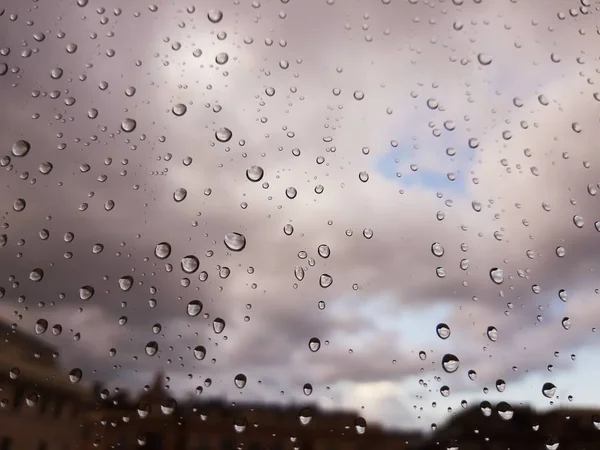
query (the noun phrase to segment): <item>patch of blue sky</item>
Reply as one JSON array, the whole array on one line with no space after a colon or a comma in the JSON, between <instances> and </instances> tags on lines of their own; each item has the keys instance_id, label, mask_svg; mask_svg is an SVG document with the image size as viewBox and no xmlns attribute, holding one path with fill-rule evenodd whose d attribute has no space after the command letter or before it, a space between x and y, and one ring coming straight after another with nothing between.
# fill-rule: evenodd
<instances>
[{"instance_id":1,"label":"patch of blue sky","mask_svg":"<svg viewBox=\"0 0 600 450\"><path fill-rule=\"evenodd\" d=\"M396 147L391 147L379 157L375 169L386 178L396 180L399 186L404 189L418 188L458 195L463 195L467 190L467 183L470 183L469 170L475 150L469 148L467 142L460 145L452 145L451 139L446 139L442 144L428 150L422 149L415 150L410 143ZM446 147L455 147L456 155L451 158L446 154ZM436 162L436 167L428 167L426 162L421 162L426 159ZM451 171L456 177L455 181L450 181L448 175ZM412 163L419 168L415 171L411 170ZM401 177L397 177L397 173L402 173ZM435 152L434 156L430 152Z\"/></svg>"},{"instance_id":2,"label":"patch of blue sky","mask_svg":"<svg viewBox=\"0 0 600 450\"><path fill-rule=\"evenodd\" d=\"M359 343L371 337L377 332L399 332L403 341L399 343L403 348L418 350L429 348L439 345L440 340L437 336L435 330L438 323L451 316L454 307L446 301L427 305L426 309L413 302L411 307L402 305L395 295L383 293L366 299L352 293L346 297L340 297L337 301L329 302L327 308L330 314L343 317L348 311L352 311L352 316L358 316L364 318L369 325L362 333L354 331L343 337L349 345L354 342Z\"/></svg>"}]
</instances>

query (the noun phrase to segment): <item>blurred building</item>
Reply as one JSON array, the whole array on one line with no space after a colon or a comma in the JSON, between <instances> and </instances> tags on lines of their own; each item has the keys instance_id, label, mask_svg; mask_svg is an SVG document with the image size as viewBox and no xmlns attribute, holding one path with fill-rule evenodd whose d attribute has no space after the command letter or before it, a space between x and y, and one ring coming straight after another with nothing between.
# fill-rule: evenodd
<instances>
[{"instance_id":1,"label":"blurred building","mask_svg":"<svg viewBox=\"0 0 600 450\"><path fill-rule=\"evenodd\" d=\"M135 401L106 399L101 407L89 414L90 421L93 425L87 448L104 450L135 447L142 442L147 450L233 450L240 448L251 450L290 450L294 448L305 450L399 450L407 448L420 436L410 436L403 433L391 433L369 423L366 433L360 434L356 429L356 414L337 412L324 412L315 407L300 408L245 404L227 404L221 401L189 402L178 406L161 385L161 376L157 375L152 386ZM308 423L302 424L300 419L301 411L312 417Z\"/></svg>"},{"instance_id":2,"label":"blurred building","mask_svg":"<svg viewBox=\"0 0 600 450\"><path fill-rule=\"evenodd\" d=\"M598 410L573 409L564 408L543 412L538 412L526 406L512 408L505 403L500 403L494 409L488 402L483 402L480 407L471 408L453 418L436 431L426 444L422 445L422 450L445 450L449 449L474 450L591 450L600 449L600 418Z\"/></svg>"},{"instance_id":3,"label":"blurred building","mask_svg":"<svg viewBox=\"0 0 600 450\"><path fill-rule=\"evenodd\" d=\"M84 419L82 413L93 405L82 386L70 381L67 374L56 365L57 354L53 348L34 338L13 329L0 321L0 450L75 450L82 439Z\"/></svg>"},{"instance_id":4,"label":"blurred building","mask_svg":"<svg viewBox=\"0 0 600 450\"><path fill-rule=\"evenodd\" d=\"M163 386L163 376L159 372L151 385L135 398L130 398L126 392L115 390L111 393L99 385L86 386L60 368L57 363L57 354L53 348L33 337L0 323L0 450L117 450L121 449L166 450L410 450L585 450L600 449L600 410L556 409L542 414L527 407L511 407L503 402L493 407L487 402L456 415L430 435L385 430L373 423L366 424L353 413L323 411L314 406L282 406L259 404L234 404L219 400L183 401L178 404Z\"/></svg>"}]
</instances>

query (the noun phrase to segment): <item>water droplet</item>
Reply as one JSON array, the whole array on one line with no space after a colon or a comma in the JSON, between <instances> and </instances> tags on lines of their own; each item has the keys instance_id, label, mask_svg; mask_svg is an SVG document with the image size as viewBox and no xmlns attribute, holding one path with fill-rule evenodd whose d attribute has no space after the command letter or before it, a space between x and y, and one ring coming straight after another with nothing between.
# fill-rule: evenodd
<instances>
[{"instance_id":1,"label":"water droplet","mask_svg":"<svg viewBox=\"0 0 600 450\"><path fill-rule=\"evenodd\" d=\"M246 170L246 176L249 180L253 182L257 182L259 181L263 178L264 174L264 170L259 166L254 165L252 166ZM294 197L289 197L292 198Z\"/></svg>"},{"instance_id":2,"label":"water droplet","mask_svg":"<svg viewBox=\"0 0 600 450\"><path fill-rule=\"evenodd\" d=\"M13 206L14 211L19 212L23 211L26 207L26 202L24 199L20 198L19 198L14 201Z\"/></svg>"},{"instance_id":3,"label":"water droplet","mask_svg":"<svg viewBox=\"0 0 600 450\"><path fill-rule=\"evenodd\" d=\"M42 280L43 279L44 273L42 269L41 268L37 268L32 270L29 276L29 278L31 281L38 282Z\"/></svg>"},{"instance_id":4,"label":"water droplet","mask_svg":"<svg viewBox=\"0 0 600 450\"><path fill-rule=\"evenodd\" d=\"M438 336L439 337L444 340L449 338L451 333L451 331L448 325L444 323L439 323L436 327L436 332Z\"/></svg>"},{"instance_id":5,"label":"water droplet","mask_svg":"<svg viewBox=\"0 0 600 450\"><path fill-rule=\"evenodd\" d=\"M436 268L436 275L440 278L445 278L446 276L446 272L445 268L440 266Z\"/></svg>"},{"instance_id":6,"label":"water droplet","mask_svg":"<svg viewBox=\"0 0 600 450\"><path fill-rule=\"evenodd\" d=\"M369 175L366 171L363 171L359 172L359 180L363 182L367 182L369 179Z\"/></svg>"},{"instance_id":7,"label":"water droplet","mask_svg":"<svg viewBox=\"0 0 600 450\"><path fill-rule=\"evenodd\" d=\"M221 52L217 54L215 58L215 62L220 65L223 65L227 63L229 58L228 54L224 52Z\"/></svg>"},{"instance_id":8,"label":"water droplet","mask_svg":"<svg viewBox=\"0 0 600 450\"><path fill-rule=\"evenodd\" d=\"M424 361L424 359L425 361L427 356L425 351L420 351L419 354L419 358Z\"/></svg>"},{"instance_id":9,"label":"water droplet","mask_svg":"<svg viewBox=\"0 0 600 450\"><path fill-rule=\"evenodd\" d=\"M156 341L151 341L146 344L145 351L147 355L152 357L153 356L158 352L159 347Z\"/></svg>"},{"instance_id":10,"label":"water droplet","mask_svg":"<svg viewBox=\"0 0 600 450\"><path fill-rule=\"evenodd\" d=\"M434 255L438 257L439 257L443 256L444 252L444 248L443 247L440 243L436 242L433 244L432 245L431 250Z\"/></svg>"},{"instance_id":11,"label":"water droplet","mask_svg":"<svg viewBox=\"0 0 600 450\"><path fill-rule=\"evenodd\" d=\"M27 155L30 150L31 147L28 141L22 140L18 140L13 144L12 149L12 155L16 157L23 157Z\"/></svg>"},{"instance_id":12,"label":"water droplet","mask_svg":"<svg viewBox=\"0 0 600 450\"><path fill-rule=\"evenodd\" d=\"M328 274L322 274L319 279L319 283L322 288L327 288L332 285L333 281L333 278Z\"/></svg>"},{"instance_id":13,"label":"water droplet","mask_svg":"<svg viewBox=\"0 0 600 450\"><path fill-rule=\"evenodd\" d=\"M482 401L480 404L480 409L482 413L485 417L487 417L491 416L492 412L492 408L490 403L487 401Z\"/></svg>"},{"instance_id":14,"label":"water droplet","mask_svg":"<svg viewBox=\"0 0 600 450\"><path fill-rule=\"evenodd\" d=\"M119 279L118 283L121 290L125 292L130 290L132 288L134 280L131 276L124 276Z\"/></svg>"},{"instance_id":15,"label":"water droplet","mask_svg":"<svg viewBox=\"0 0 600 450\"><path fill-rule=\"evenodd\" d=\"M188 255L181 259L181 266L182 270L186 273L191 274L195 273L199 267L199 261L197 257L193 255Z\"/></svg>"},{"instance_id":16,"label":"water droplet","mask_svg":"<svg viewBox=\"0 0 600 450\"><path fill-rule=\"evenodd\" d=\"M568 298L567 295L567 291L563 289L560 289L558 293L559 298L564 302L566 302Z\"/></svg>"},{"instance_id":17,"label":"water droplet","mask_svg":"<svg viewBox=\"0 0 600 450\"><path fill-rule=\"evenodd\" d=\"M329 257L331 253L330 250L329 246L325 244L322 244L318 246L318 255L325 259Z\"/></svg>"},{"instance_id":18,"label":"water droplet","mask_svg":"<svg viewBox=\"0 0 600 450\"><path fill-rule=\"evenodd\" d=\"M321 343L319 339L315 337L314 337L309 340L309 348L312 352L316 352L320 349Z\"/></svg>"},{"instance_id":19,"label":"water droplet","mask_svg":"<svg viewBox=\"0 0 600 450\"><path fill-rule=\"evenodd\" d=\"M492 268L490 271L490 277L494 283L499 284L501 284L504 280L504 274L503 269L497 268Z\"/></svg>"},{"instance_id":20,"label":"water droplet","mask_svg":"<svg viewBox=\"0 0 600 450\"><path fill-rule=\"evenodd\" d=\"M167 242L162 242L158 244L157 245L154 252L156 257L160 259L165 259L169 257L171 253L171 245Z\"/></svg>"},{"instance_id":21,"label":"water droplet","mask_svg":"<svg viewBox=\"0 0 600 450\"><path fill-rule=\"evenodd\" d=\"M475 381L477 377L477 375L476 371L471 369L472 370L469 370L467 374L469 379L473 381Z\"/></svg>"},{"instance_id":22,"label":"water droplet","mask_svg":"<svg viewBox=\"0 0 600 450\"><path fill-rule=\"evenodd\" d=\"M127 118L123 120L121 124L121 128L124 132L128 133L134 131L137 125L136 121L131 118Z\"/></svg>"},{"instance_id":23,"label":"water droplet","mask_svg":"<svg viewBox=\"0 0 600 450\"><path fill-rule=\"evenodd\" d=\"M215 133L215 137L219 142L224 143L228 142L231 138L232 134L231 130L225 127L218 129Z\"/></svg>"},{"instance_id":24,"label":"water droplet","mask_svg":"<svg viewBox=\"0 0 600 450\"><path fill-rule=\"evenodd\" d=\"M356 90L353 95L355 99L359 101L364 99L364 95L365 97L364 92Z\"/></svg>"},{"instance_id":25,"label":"water droplet","mask_svg":"<svg viewBox=\"0 0 600 450\"><path fill-rule=\"evenodd\" d=\"M354 423L357 434L361 435L365 434L367 426L366 420L362 417L357 417Z\"/></svg>"},{"instance_id":26,"label":"water droplet","mask_svg":"<svg viewBox=\"0 0 600 450\"><path fill-rule=\"evenodd\" d=\"M196 359L201 361L201 360L205 359L206 353L206 349L204 346L200 345L199 345L195 347L193 352Z\"/></svg>"},{"instance_id":27,"label":"water droplet","mask_svg":"<svg viewBox=\"0 0 600 450\"><path fill-rule=\"evenodd\" d=\"M305 273L304 269L300 266L295 266L294 270L294 274L296 278L298 281L302 281L305 275Z\"/></svg>"},{"instance_id":28,"label":"water droplet","mask_svg":"<svg viewBox=\"0 0 600 450\"><path fill-rule=\"evenodd\" d=\"M91 286L87 285L82 287L79 290L79 295L81 300L88 300L92 298L95 292L94 288Z\"/></svg>"},{"instance_id":29,"label":"water droplet","mask_svg":"<svg viewBox=\"0 0 600 450\"><path fill-rule=\"evenodd\" d=\"M234 421L234 431L238 433L241 433L245 431L247 427L247 419L244 417L239 417L241 418L236 418Z\"/></svg>"},{"instance_id":30,"label":"water droplet","mask_svg":"<svg viewBox=\"0 0 600 450\"><path fill-rule=\"evenodd\" d=\"M571 322L569 317L564 317L561 322L563 327L565 330L569 330L571 326Z\"/></svg>"},{"instance_id":31,"label":"water droplet","mask_svg":"<svg viewBox=\"0 0 600 450\"><path fill-rule=\"evenodd\" d=\"M187 111L187 106L184 104L180 103L173 106L172 111L173 114L178 117L183 116Z\"/></svg>"},{"instance_id":32,"label":"water droplet","mask_svg":"<svg viewBox=\"0 0 600 450\"><path fill-rule=\"evenodd\" d=\"M234 379L234 383L237 388L242 389L244 388L247 382L247 378L246 375L239 373L241 374L236 375Z\"/></svg>"},{"instance_id":33,"label":"water droplet","mask_svg":"<svg viewBox=\"0 0 600 450\"><path fill-rule=\"evenodd\" d=\"M459 360L455 355L451 354L445 354L442 359L442 366L443 368L446 373L452 373L456 371L459 367L460 362Z\"/></svg>"},{"instance_id":34,"label":"water droplet","mask_svg":"<svg viewBox=\"0 0 600 450\"><path fill-rule=\"evenodd\" d=\"M497 406L497 411L499 416L504 420L509 420L513 418L514 412L512 406L506 402L500 402Z\"/></svg>"},{"instance_id":35,"label":"water droplet","mask_svg":"<svg viewBox=\"0 0 600 450\"><path fill-rule=\"evenodd\" d=\"M38 168L39 172L44 175L46 175L50 173L52 171L53 167L52 163L46 161L41 163L40 164Z\"/></svg>"},{"instance_id":36,"label":"water droplet","mask_svg":"<svg viewBox=\"0 0 600 450\"><path fill-rule=\"evenodd\" d=\"M545 397L550 398L554 397L557 388L554 384L550 382L547 382L543 384L542 388L542 392Z\"/></svg>"},{"instance_id":37,"label":"water droplet","mask_svg":"<svg viewBox=\"0 0 600 450\"><path fill-rule=\"evenodd\" d=\"M209 21L213 23L217 23L221 21L223 17L223 13L219 10L210 10L207 15Z\"/></svg>"},{"instance_id":38,"label":"water droplet","mask_svg":"<svg viewBox=\"0 0 600 450\"><path fill-rule=\"evenodd\" d=\"M448 397L450 394L450 390L449 386L445 385L440 388L440 394L444 397Z\"/></svg>"},{"instance_id":39,"label":"water droplet","mask_svg":"<svg viewBox=\"0 0 600 450\"><path fill-rule=\"evenodd\" d=\"M578 228L582 228L584 225L584 221L582 217L578 215L575 215L573 218L573 222Z\"/></svg>"},{"instance_id":40,"label":"water droplet","mask_svg":"<svg viewBox=\"0 0 600 450\"><path fill-rule=\"evenodd\" d=\"M489 326L487 329L486 333L490 341L495 342L497 341L498 337L498 333L497 329L493 326Z\"/></svg>"},{"instance_id":41,"label":"water droplet","mask_svg":"<svg viewBox=\"0 0 600 450\"><path fill-rule=\"evenodd\" d=\"M197 300L193 300L188 303L187 308L187 313L190 317L194 317L198 315L202 311L203 307L203 305L201 301Z\"/></svg>"},{"instance_id":42,"label":"water droplet","mask_svg":"<svg viewBox=\"0 0 600 450\"><path fill-rule=\"evenodd\" d=\"M309 396L312 394L313 390L313 388L311 384L310 383L306 383L303 387L303 391L304 395Z\"/></svg>"},{"instance_id":43,"label":"water droplet","mask_svg":"<svg viewBox=\"0 0 600 450\"><path fill-rule=\"evenodd\" d=\"M44 319L40 319L35 323L34 330L35 334L38 335L45 333L48 327L48 321Z\"/></svg>"},{"instance_id":44,"label":"water droplet","mask_svg":"<svg viewBox=\"0 0 600 450\"><path fill-rule=\"evenodd\" d=\"M82 370L78 368L75 368L70 371L69 375L69 379L71 383L75 384L82 380L83 374Z\"/></svg>"},{"instance_id":45,"label":"water droplet","mask_svg":"<svg viewBox=\"0 0 600 450\"><path fill-rule=\"evenodd\" d=\"M173 198L176 202L180 202L184 200L186 198L187 194L187 190L183 188L179 188L174 191Z\"/></svg>"},{"instance_id":46,"label":"water droplet","mask_svg":"<svg viewBox=\"0 0 600 450\"><path fill-rule=\"evenodd\" d=\"M309 424L312 419L313 415L312 409L308 408L303 408L299 413L299 418L301 425L305 426Z\"/></svg>"},{"instance_id":47,"label":"water droplet","mask_svg":"<svg viewBox=\"0 0 600 450\"><path fill-rule=\"evenodd\" d=\"M565 248L561 246L560 246L556 248L556 255L561 258L565 256L566 252Z\"/></svg>"},{"instance_id":48,"label":"water droplet","mask_svg":"<svg viewBox=\"0 0 600 450\"><path fill-rule=\"evenodd\" d=\"M292 225L290 224L286 224L283 229L284 233L288 236L292 235L294 231L294 229Z\"/></svg>"},{"instance_id":49,"label":"water droplet","mask_svg":"<svg viewBox=\"0 0 600 450\"><path fill-rule=\"evenodd\" d=\"M504 380L500 379L498 379L495 384L498 392L504 392L506 387L506 384Z\"/></svg>"},{"instance_id":50,"label":"water droplet","mask_svg":"<svg viewBox=\"0 0 600 450\"><path fill-rule=\"evenodd\" d=\"M478 61L481 65L486 66L491 64L492 60L492 58L488 55L484 53L479 53L477 56Z\"/></svg>"},{"instance_id":51,"label":"water droplet","mask_svg":"<svg viewBox=\"0 0 600 450\"><path fill-rule=\"evenodd\" d=\"M230 250L236 252L240 252L245 248L246 244L246 240L245 236L239 233L234 232L230 232L225 235L224 242L225 246Z\"/></svg>"},{"instance_id":52,"label":"water droplet","mask_svg":"<svg viewBox=\"0 0 600 450\"><path fill-rule=\"evenodd\" d=\"M286 196L290 199L294 199L297 195L297 191L295 187L288 187L286 190Z\"/></svg>"},{"instance_id":53,"label":"water droplet","mask_svg":"<svg viewBox=\"0 0 600 450\"><path fill-rule=\"evenodd\" d=\"M220 334L224 329L226 325L224 320L221 318L215 318L213 322L213 329L216 334Z\"/></svg>"}]
</instances>

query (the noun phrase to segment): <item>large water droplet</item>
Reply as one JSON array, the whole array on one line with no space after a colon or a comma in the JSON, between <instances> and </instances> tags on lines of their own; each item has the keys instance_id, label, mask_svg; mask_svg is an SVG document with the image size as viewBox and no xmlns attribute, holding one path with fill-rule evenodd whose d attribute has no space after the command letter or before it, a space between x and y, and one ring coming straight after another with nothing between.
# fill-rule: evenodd
<instances>
[{"instance_id":1,"label":"large water droplet","mask_svg":"<svg viewBox=\"0 0 600 450\"><path fill-rule=\"evenodd\" d=\"M444 323L439 323L436 327L436 332L438 336L439 337L444 340L450 337L451 331L448 325Z\"/></svg>"},{"instance_id":2,"label":"large water droplet","mask_svg":"<svg viewBox=\"0 0 600 450\"><path fill-rule=\"evenodd\" d=\"M252 166L246 170L246 176L249 180L253 182L257 182L261 180L263 178L264 174L264 170L259 166L254 165Z\"/></svg>"},{"instance_id":3,"label":"large water droplet","mask_svg":"<svg viewBox=\"0 0 600 450\"><path fill-rule=\"evenodd\" d=\"M213 23L217 23L221 21L223 17L223 13L219 10L210 10L207 15L209 21Z\"/></svg>"},{"instance_id":4,"label":"large water droplet","mask_svg":"<svg viewBox=\"0 0 600 450\"><path fill-rule=\"evenodd\" d=\"M201 361L202 360L205 358L206 354L206 349L204 346L200 345L199 345L195 347L193 352L196 359Z\"/></svg>"},{"instance_id":5,"label":"large water droplet","mask_svg":"<svg viewBox=\"0 0 600 450\"><path fill-rule=\"evenodd\" d=\"M491 404L487 401L482 401L480 404L480 409L482 413L485 417L487 417L491 416L492 412L492 408Z\"/></svg>"},{"instance_id":6,"label":"large water droplet","mask_svg":"<svg viewBox=\"0 0 600 450\"><path fill-rule=\"evenodd\" d=\"M550 382L547 382L543 384L542 388L542 392L545 397L550 398L554 397L557 388L554 384Z\"/></svg>"},{"instance_id":7,"label":"large water droplet","mask_svg":"<svg viewBox=\"0 0 600 450\"><path fill-rule=\"evenodd\" d=\"M79 290L79 295L81 300L88 300L92 298L95 292L94 288L91 286L87 285L82 287Z\"/></svg>"},{"instance_id":8,"label":"large water droplet","mask_svg":"<svg viewBox=\"0 0 600 450\"><path fill-rule=\"evenodd\" d=\"M69 378L70 382L75 384L82 380L83 374L82 370L78 368L75 368L71 370L69 374Z\"/></svg>"},{"instance_id":9,"label":"large water droplet","mask_svg":"<svg viewBox=\"0 0 600 450\"><path fill-rule=\"evenodd\" d=\"M157 342L153 341L151 341L146 344L145 351L148 356L153 356L157 353L159 348Z\"/></svg>"},{"instance_id":10,"label":"large water droplet","mask_svg":"<svg viewBox=\"0 0 600 450\"><path fill-rule=\"evenodd\" d=\"M438 257L439 257L443 256L444 252L444 248L443 247L440 243L436 242L433 244L432 245L431 250L434 255Z\"/></svg>"},{"instance_id":11,"label":"large water droplet","mask_svg":"<svg viewBox=\"0 0 600 450\"><path fill-rule=\"evenodd\" d=\"M162 242L158 244L157 245L154 252L156 257L160 259L165 259L169 257L171 252L171 245L167 242Z\"/></svg>"},{"instance_id":12,"label":"large water droplet","mask_svg":"<svg viewBox=\"0 0 600 450\"><path fill-rule=\"evenodd\" d=\"M40 319L35 323L34 330L35 334L38 335L45 333L48 327L48 321L44 319Z\"/></svg>"},{"instance_id":13,"label":"large water droplet","mask_svg":"<svg viewBox=\"0 0 600 450\"><path fill-rule=\"evenodd\" d=\"M315 337L314 337L309 340L309 348L312 352L316 352L320 349L321 345L321 343L319 339Z\"/></svg>"},{"instance_id":14,"label":"large water droplet","mask_svg":"<svg viewBox=\"0 0 600 450\"><path fill-rule=\"evenodd\" d=\"M362 417L357 417L354 423L356 432L360 435L365 434L367 428L367 424L365 419Z\"/></svg>"},{"instance_id":15,"label":"large water droplet","mask_svg":"<svg viewBox=\"0 0 600 450\"><path fill-rule=\"evenodd\" d=\"M321 244L318 248L318 255L325 259L329 257L331 253L329 246L325 244Z\"/></svg>"},{"instance_id":16,"label":"large water droplet","mask_svg":"<svg viewBox=\"0 0 600 450\"><path fill-rule=\"evenodd\" d=\"M333 278L328 274L322 274L319 279L319 283L322 288L327 288L332 285L333 281Z\"/></svg>"},{"instance_id":17,"label":"large water droplet","mask_svg":"<svg viewBox=\"0 0 600 450\"><path fill-rule=\"evenodd\" d=\"M131 276L124 276L120 278L118 282L119 286L120 289L125 292L130 290L132 288L134 280Z\"/></svg>"},{"instance_id":18,"label":"large water droplet","mask_svg":"<svg viewBox=\"0 0 600 450\"><path fill-rule=\"evenodd\" d=\"M38 282L42 280L44 276L44 273L42 269L41 268L37 268L32 270L29 276L29 278L31 281Z\"/></svg>"},{"instance_id":19,"label":"large water droplet","mask_svg":"<svg viewBox=\"0 0 600 450\"><path fill-rule=\"evenodd\" d=\"M304 395L309 396L312 394L313 390L313 388L311 384L310 383L306 383L303 387L303 391Z\"/></svg>"},{"instance_id":20,"label":"large water droplet","mask_svg":"<svg viewBox=\"0 0 600 450\"><path fill-rule=\"evenodd\" d=\"M184 188L179 188L175 190L173 194L173 198L175 201L176 202L180 202L184 200L187 196L187 190Z\"/></svg>"},{"instance_id":21,"label":"large water droplet","mask_svg":"<svg viewBox=\"0 0 600 450\"><path fill-rule=\"evenodd\" d=\"M187 308L187 314L192 317L199 315L203 308L203 305L201 301L197 300L193 300L188 303Z\"/></svg>"},{"instance_id":22,"label":"large water droplet","mask_svg":"<svg viewBox=\"0 0 600 450\"><path fill-rule=\"evenodd\" d=\"M178 117L183 116L187 111L187 106L184 104L180 103L173 106L172 111L173 114Z\"/></svg>"},{"instance_id":23,"label":"large water droplet","mask_svg":"<svg viewBox=\"0 0 600 450\"><path fill-rule=\"evenodd\" d=\"M311 408L303 408L299 413L299 418L301 425L305 426L309 424L311 421L313 416L313 412Z\"/></svg>"},{"instance_id":24,"label":"large water droplet","mask_svg":"<svg viewBox=\"0 0 600 450\"><path fill-rule=\"evenodd\" d=\"M493 326L489 326L487 329L486 333L489 339L493 342L497 341L498 337L498 330Z\"/></svg>"},{"instance_id":25,"label":"large water droplet","mask_svg":"<svg viewBox=\"0 0 600 450\"><path fill-rule=\"evenodd\" d=\"M213 329L216 334L220 334L224 329L226 325L225 321L221 318L215 318L213 322Z\"/></svg>"},{"instance_id":26,"label":"large water droplet","mask_svg":"<svg viewBox=\"0 0 600 450\"><path fill-rule=\"evenodd\" d=\"M497 411L499 416L504 420L509 420L513 418L514 412L512 406L506 402L500 402L497 406Z\"/></svg>"},{"instance_id":27,"label":"large water droplet","mask_svg":"<svg viewBox=\"0 0 600 450\"><path fill-rule=\"evenodd\" d=\"M225 245L229 250L237 252L241 251L245 248L246 244L246 240L245 236L239 233L234 232L230 232L225 235L224 242Z\"/></svg>"},{"instance_id":28,"label":"large water droplet","mask_svg":"<svg viewBox=\"0 0 600 450\"><path fill-rule=\"evenodd\" d=\"M231 138L232 134L231 130L225 127L218 129L215 133L215 138L220 142L224 143L228 142Z\"/></svg>"},{"instance_id":29,"label":"large water droplet","mask_svg":"<svg viewBox=\"0 0 600 450\"><path fill-rule=\"evenodd\" d=\"M134 131L137 125L136 121L131 118L127 118L123 120L121 124L121 128L123 131L128 133Z\"/></svg>"},{"instance_id":30,"label":"large water droplet","mask_svg":"<svg viewBox=\"0 0 600 450\"><path fill-rule=\"evenodd\" d=\"M188 274L191 274L196 272L199 267L199 261L197 257L193 255L188 255L181 259L181 267L184 272Z\"/></svg>"},{"instance_id":31,"label":"large water droplet","mask_svg":"<svg viewBox=\"0 0 600 450\"><path fill-rule=\"evenodd\" d=\"M242 389L244 388L247 382L247 378L246 375L239 373L241 374L236 375L234 379L234 383L237 388Z\"/></svg>"},{"instance_id":32,"label":"large water droplet","mask_svg":"<svg viewBox=\"0 0 600 450\"><path fill-rule=\"evenodd\" d=\"M12 155L16 157L22 157L26 156L28 152L29 152L31 147L28 141L22 140L18 140L13 144L12 149Z\"/></svg>"},{"instance_id":33,"label":"large water droplet","mask_svg":"<svg viewBox=\"0 0 600 450\"><path fill-rule=\"evenodd\" d=\"M459 359L454 355L452 354L445 354L442 359L442 366L445 372L448 373L452 373L456 371L459 367L460 363Z\"/></svg>"},{"instance_id":34,"label":"large water droplet","mask_svg":"<svg viewBox=\"0 0 600 450\"><path fill-rule=\"evenodd\" d=\"M504 274L503 269L497 268L492 268L490 271L490 277L494 283L499 284L501 284L504 280Z\"/></svg>"},{"instance_id":35,"label":"large water droplet","mask_svg":"<svg viewBox=\"0 0 600 450\"><path fill-rule=\"evenodd\" d=\"M304 269L300 266L295 266L294 270L294 274L295 276L298 281L302 281L305 275Z\"/></svg>"}]
</instances>

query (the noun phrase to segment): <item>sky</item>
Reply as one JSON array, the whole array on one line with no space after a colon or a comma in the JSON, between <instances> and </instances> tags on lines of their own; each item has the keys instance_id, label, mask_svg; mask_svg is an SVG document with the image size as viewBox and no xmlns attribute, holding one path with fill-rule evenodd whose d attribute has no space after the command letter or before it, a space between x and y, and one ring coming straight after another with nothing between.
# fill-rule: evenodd
<instances>
[{"instance_id":1,"label":"sky","mask_svg":"<svg viewBox=\"0 0 600 450\"><path fill-rule=\"evenodd\" d=\"M348 409L389 428L427 430L459 413L463 399L473 406L484 400L541 408L592 407L600 403L596 382L599 310L598 278L600 242L598 111L597 5L586 2L515 0L234 1L160 2L79 0L7 1L0 10L0 157L2 245L0 249L0 318L33 335L39 319L49 321L48 331L37 336L58 348L64 373L81 367L85 384L99 379L110 387L140 391L160 369L174 397L185 397L203 387L200 398L222 396L232 401L258 401ZM244 235L245 247L233 252L225 243L229 232ZM461 362L454 373L444 371L441 359L450 353ZM200 266L191 275L183 270L182 259L195 255ZM193 318L186 312L192 300L200 300L203 310ZM557 386L553 399L541 394L547 381ZM170 256L157 258L156 246L168 242ZM446 324L451 332L446 340L436 334L437 324ZM79 294L83 286L92 286L94 295L84 301ZM237 389L233 377L245 373L248 385ZM246 174L255 165L263 170L258 182ZM200 345L206 348L206 359L196 360L193 349ZM118 280L132 276L133 286L123 291ZM489 275L495 268L504 271L501 284ZM152 340L159 351L150 357L144 348ZM217 317L226 323L223 332L214 332ZM309 349L310 338L320 339L319 351ZM488 326L497 328L497 341L488 338ZM507 383L503 393L495 390L498 379ZM314 387L310 397L302 392L306 382ZM329 257L320 256L320 245L329 247ZM54 324L63 325L60 336L51 331ZM290 186L297 190L294 199L285 194Z\"/></svg>"}]
</instances>

